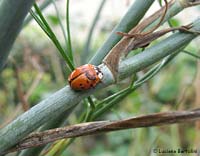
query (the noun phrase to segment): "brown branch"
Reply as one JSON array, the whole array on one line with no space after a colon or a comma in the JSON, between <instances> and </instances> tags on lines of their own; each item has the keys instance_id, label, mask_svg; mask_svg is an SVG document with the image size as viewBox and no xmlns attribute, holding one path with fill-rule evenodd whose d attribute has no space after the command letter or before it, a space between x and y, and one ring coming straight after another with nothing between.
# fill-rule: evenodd
<instances>
[{"instance_id":1,"label":"brown branch","mask_svg":"<svg viewBox=\"0 0 200 156\"><path fill-rule=\"evenodd\" d=\"M4 152L3 154L6 154L11 152L18 151L24 149L38 146L46 144L60 139L67 138L74 138L76 137L89 135L102 133L103 132L107 132L120 130L133 128L137 128L154 126L158 126L171 124L178 123L185 123L195 121L200 119L200 109L194 109L196 110L186 111L178 111L170 112L156 113L148 115L138 116L140 117L134 117L117 121L100 121L84 123L74 125L61 128L60 128L49 130L42 132L38 132L30 134L29 136L25 138L12 148Z\"/></svg>"},{"instance_id":2,"label":"brown branch","mask_svg":"<svg viewBox=\"0 0 200 156\"><path fill-rule=\"evenodd\" d=\"M163 22L167 12L168 8L168 4L167 0L164 0L165 4L164 11L160 19L159 23L158 23L152 28L146 32L139 33L129 34L131 33L116 32L119 36L120 35L125 36L133 38L134 37L135 38L139 36L141 36L141 37L152 33L153 32L158 28L159 28L159 27L162 23Z\"/></svg>"},{"instance_id":3,"label":"brown branch","mask_svg":"<svg viewBox=\"0 0 200 156\"><path fill-rule=\"evenodd\" d=\"M186 8L187 7L196 6L194 5L199 5L200 4L200 0L178 0L181 5Z\"/></svg>"},{"instance_id":4,"label":"brown branch","mask_svg":"<svg viewBox=\"0 0 200 156\"><path fill-rule=\"evenodd\" d=\"M143 35L147 35L151 33L157 29L162 23L163 22L167 12L168 8L168 4L167 0L164 0L165 4L164 11L160 19L159 23L148 31L140 34Z\"/></svg>"},{"instance_id":5,"label":"brown branch","mask_svg":"<svg viewBox=\"0 0 200 156\"><path fill-rule=\"evenodd\" d=\"M22 105L23 110L26 111L29 109L29 105L27 99L26 101L25 95L22 88L23 88L22 82L19 75L19 68L17 64L14 59L11 59L11 60L13 64L14 70L15 74L14 72L16 78L17 88L16 86L17 91L17 95Z\"/></svg>"},{"instance_id":6,"label":"brown branch","mask_svg":"<svg viewBox=\"0 0 200 156\"><path fill-rule=\"evenodd\" d=\"M127 47L126 46L126 51L125 55L127 55L129 51L134 50L138 48L142 48L145 47L153 41L168 33L176 30L184 32L192 33L197 34L199 34L200 32L198 32L190 30L191 27L192 29L192 24L187 24L189 25L179 27L169 28L155 32L154 32L150 34L144 35L134 34L131 36L135 36L135 39L131 41Z\"/></svg>"},{"instance_id":7,"label":"brown branch","mask_svg":"<svg viewBox=\"0 0 200 156\"><path fill-rule=\"evenodd\" d=\"M113 74L113 75L117 81L117 76L119 60L123 53L126 55L128 53L127 51L127 47L132 40L134 40L134 39L129 37L129 36L124 35L124 36L110 51L103 61L106 64ZM146 27L152 23L161 16L161 19L158 24L160 25L163 20L164 17L167 12L167 9L171 7L172 7L175 2L176 1L172 0L168 3L166 1L164 2L168 4L166 5L152 15L145 19L135 27L131 29L128 33L129 34L138 34L142 32ZM154 31L155 27L159 27L158 26L157 24L156 26L149 31ZM147 35L149 32L148 30ZM118 33L119 35L119 32Z\"/></svg>"},{"instance_id":8,"label":"brown branch","mask_svg":"<svg viewBox=\"0 0 200 156\"><path fill-rule=\"evenodd\" d=\"M169 32L174 30L174 28L173 27L170 31L169 29L152 33L152 32L160 26L163 21L168 9L172 7L176 2L177 1L171 0L168 4L166 0L164 0L166 5L162 7L159 11L156 12L152 15L144 20L131 30L127 33L116 32L124 36L110 51L103 61L111 71L116 80L117 80L118 67L119 61L121 56L125 56L132 50L142 47L146 46L151 42L159 37L160 37ZM199 4L199 0L197 3L197 0L192 2L189 2L189 0L181 0L180 3L185 7L191 6ZM142 33L142 31L144 31L147 26L151 24L159 18L160 16L161 18L157 25L150 30ZM178 27L180 28L175 28L175 30L181 30L184 28L182 27Z\"/></svg>"},{"instance_id":9,"label":"brown branch","mask_svg":"<svg viewBox=\"0 0 200 156\"><path fill-rule=\"evenodd\" d=\"M38 72L38 73L34 79L28 90L25 95L26 100L28 100L31 95L35 89L39 84L44 74L44 71L41 65L40 65L38 60L33 57L30 57L28 60L32 65Z\"/></svg>"}]
</instances>

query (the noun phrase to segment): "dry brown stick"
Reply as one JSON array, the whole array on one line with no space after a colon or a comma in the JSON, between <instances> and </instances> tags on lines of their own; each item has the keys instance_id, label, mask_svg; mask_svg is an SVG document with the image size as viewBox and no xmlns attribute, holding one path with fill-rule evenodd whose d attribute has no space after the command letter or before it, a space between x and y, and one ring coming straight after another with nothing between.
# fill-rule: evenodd
<instances>
[{"instance_id":1,"label":"dry brown stick","mask_svg":"<svg viewBox=\"0 0 200 156\"><path fill-rule=\"evenodd\" d=\"M200 0L179 0L179 1L181 4L182 5L185 7L188 7L198 5L200 4Z\"/></svg>"},{"instance_id":2,"label":"dry brown stick","mask_svg":"<svg viewBox=\"0 0 200 156\"><path fill-rule=\"evenodd\" d=\"M157 24L152 28L146 32L140 32L142 33L137 32L139 33L134 33L132 34L130 33L116 32L119 36L120 35L134 38L138 36L144 36L149 34L155 31L162 23L166 15L168 8L168 4L167 0L164 0L165 4L164 11L162 15L158 24Z\"/></svg>"},{"instance_id":3,"label":"dry brown stick","mask_svg":"<svg viewBox=\"0 0 200 156\"><path fill-rule=\"evenodd\" d=\"M127 53L127 47L129 44L129 43L134 39L126 36L124 36L110 51L103 61L103 63L105 63L111 71L116 80L117 80L117 76L119 60L123 53L126 55L125 53ZM153 31L154 31L155 27L157 29L159 25L160 25L163 20L168 8L172 7L175 2L174 0L171 0L168 4L166 0L165 1L166 5L152 15L147 18L140 23L135 27L128 32L128 34L138 34L144 30L150 24L161 16L161 19L157 25L149 31L148 30L147 34ZM164 9L164 14L163 12Z\"/></svg>"},{"instance_id":4,"label":"dry brown stick","mask_svg":"<svg viewBox=\"0 0 200 156\"><path fill-rule=\"evenodd\" d=\"M144 35L142 36L147 35L151 33L157 29L162 23L163 22L167 12L168 8L168 4L167 0L164 0L165 4L164 11L160 19L159 23L148 31L146 32L141 33L140 35Z\"/></svg>"},{"instance_id":5,"label":"dry brown stick","mask_svg":"<svg viewBox=\"0 0 200 156\"><path fill-rule=\"evenodd\" d=\"M194 109L196 110L186 111L178 111L170 112L156 113L148 115L138 116L140 117L134 117L117 121L100 121L84 123L74 125L61 128L60 128L49 130L42 132L38 132L30 134L29 136L25 138L12 148L8 150L3 153L4 154L24 149L38 146L46 144L60 139L67 138L74 138L76 137L89 135L102 133L103 132L107 132L126 129L135 128L166 125L170 124L179 123L185 123L198 120L200 119L200 109Z\"/></svg>"},{"instance_id":6,"label":"dry brown stick","mask_svg":"<svg viewBox=\"0 0 200 156\"><path fill-rule=\"evenodd\" d=\"M27 111L29 109L29 105L25 97L25 95L22 88L22 84L21 80L19 76L19 70L17 66L15 72L15 73L17 81L17 93L18 97L20 100L24 111Z\"/></svg>"},{"instance_id":7,"label":"dry brown stick","mask_svg":"<svg viewBox=\"0 0 200 156\"><path fill-rule=\"evenodd\" d=\"M173 0L171 0L168 4L166 0L165 2L168 5L166 5L149 17L144 20L126 34L127 33L121 33L124 37L113 47L103 61L111 71L112 72L115 79L117 81L118 66L120 58L121 57L124 55L125 56L132 50L138 48L139 46L134 47L135 44L139 42L141 46L141 47L146 45L157 38L167 33L165 32L157 32L156 34L150 33L153 31L158 28L158 27L163 21L165 13L166 15L167 8L171 8L176 2ZM161 19L159 23L153 28L149 31L145 33L141 33L144 29L158 18L160 17L161 15ZM191 2L189 3L188 1L184 0L183 0L179 3L184 3L183 5L186 7L200 4L200 2L196 0L197 1ZM141 37L146 37L143 41L141 38ZM149 40L149 42L147 42L147 37ZM180 31L182 28L181 26ZM177 27L176 30L178 30ZM164 9L164 14L163 12Z\"/></svg>"},{"instance_id":8,"label":"dry brown stick","mask_svg":"<svg viewBox=\"0 0 200 156\"><path fill-rule=\"evenodd\" d=\"M17 86L16 88L17 90L17 95L22 105L23 110L26 111L29 109L29 105L27 99L26 101L25 95L22 88L23 88L22 86L22 82L19 75L19 68L17 64L14 59L11 59L12 62L14 66L13 65L15 74Z\"/></svg>"},{"instance_id":9,"label":"dry brown stick","mask_svg":"<svg viewBox=\"0 0 200 156\"><path fill-rule=\"evenodd\" d=\"M31 57L30 56L29 61L32 65L38 72L38 73L34 79L28 90L25 95L26 100L28 101L29 98L35 89L39 84L44 74L44 71L42 67L36 59L33 58L35 57Z\"/></svg>"},{"instance_id":10,"label":"dry brown stick","mask_svg":"<svg viewBox=\"0 0 200 156\"><path fill-rule=\"evenodd\" d=\"M126 49L126 51L125 55L127 55L128 52L132 50L136 50L135 49L144 47L151 43L153 41L168 33L176 30L184 32L189 33L199 34L200 32L190 30L191 27L192 29L192 24L192 23L185 26L170 28L169 28L155 32L151 33L152 34L142 35L140 36L139 34L135 34L135 39L136 40L132 40L129 44ZM132 35L133 37L134 35L134 34Z\"/></svg>"}]
</instances>

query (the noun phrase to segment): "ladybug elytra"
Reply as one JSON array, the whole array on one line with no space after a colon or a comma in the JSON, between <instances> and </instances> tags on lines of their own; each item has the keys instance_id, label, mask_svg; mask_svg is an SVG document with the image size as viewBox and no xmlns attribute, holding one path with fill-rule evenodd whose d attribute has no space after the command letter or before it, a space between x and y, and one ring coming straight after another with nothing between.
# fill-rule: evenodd
<instances>
[{"instance_id":1,"label":"ladybug elytra","mask_svg":"<svg viewBox=\"0 0 200 156\"><path fill-rule=\"evenodd\" d=\"M103 74L98 67L90 64L86 64L86 65L81 66L77 68L69 75L68 80L69 83L71 88L78 91L87 90L94 87L100 82L103 77Z\"/></svg>"}]
</instances>

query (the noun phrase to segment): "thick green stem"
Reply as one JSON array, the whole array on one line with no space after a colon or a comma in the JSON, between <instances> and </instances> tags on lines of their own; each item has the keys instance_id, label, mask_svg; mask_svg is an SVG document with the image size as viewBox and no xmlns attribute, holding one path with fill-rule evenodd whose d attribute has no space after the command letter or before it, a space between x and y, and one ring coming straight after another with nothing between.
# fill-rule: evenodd
<instances>
[{"instance_id":1,"label":"thick green stem","mask_svg":"<svg viewBox=\"0 0 200 156\"><path fill-rule=\"evenodd\" d=\"M2 70L2 69L5 64L11 48L18 34L21 29L24 19L34 2L34 0L1 0L0 3L0 31L1 29L0 38L0 70Z\"/></svg>"}]
</instances>

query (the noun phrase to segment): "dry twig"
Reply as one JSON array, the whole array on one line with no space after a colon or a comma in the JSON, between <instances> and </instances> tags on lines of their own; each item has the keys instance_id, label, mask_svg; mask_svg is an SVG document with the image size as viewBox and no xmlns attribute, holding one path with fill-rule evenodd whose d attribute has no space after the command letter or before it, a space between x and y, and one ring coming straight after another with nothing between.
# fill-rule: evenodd
<instances>
[{"instance_id":1,"label":"dry twig","mask_svg":"<svg viewBox=\"0 0 200 156\"><path fill-rule=\"evenodd\" d=\"M110 51L103 61L108 67L111 71L116 80L117 80L117 76L119 60L123 53L125 54L123 55L127 55L130 50L126 50L128 49L127 46L131 44L132 41L136 39L135 36L132 38L134 34L138 36L143 34L143 35L147 34L146 35L150 34L161 25L166 14L169 7L170 8L174 3L174 1L173 0L168 3L166 2L168 1L164 0L166 5L149 17L144 20L131 30L130 29L129 33L125 33L117 32L118 36L119 34L124 36ZM158 24L150 30L148 32L142 33L141 32L156 19L160 17L161 15L161 18Z\"/></svg>"},{"instance_id":2,"label":"dry twig","mask_svg":"<svg viewBox=\"0 0 200 156\"><path fill-rule=\"evenodd\" d=\"M144 20L131 30L127 33L118 32L116 33L124 36L111 50L108 54L103 61L108 67L111 71L115 79L116 80L117 80L118 68L119 60L122 55L126 56L129 52L135 49L144 47L146 46L154 40L164 35L169 32L176 30L182 30L193 33L188 29L191 28L191 23L190 25L174 28L169 28L164 30L158 31L154 33L154 32L162 23L167 12L168 8L172 7L175 2L174 0L173 0L168 3L167 0L164 0L165 4L166 5L152 15ZM161 18L158 24L148 31L146 32L142 32L145 28L158 18L160 17L161 15ZM188 5L196 5L200 3L196 1L194 2L190 2L193 4L187 4ZM185 2L184 4L186 5L186 0Z\"/></svg>"},{"instance_id":3,"label":"dry twig","mask_svg":"<svg viewBox=\"0 0 200 156\"><path fill-rule=\"evenodd\" d=\"M26 111L29 109L29 105L27 100L26 100L22 85L22 82L19 75L19 70L20 70L17 64L14 59L11 59L12 62L14 66L13 66L15 70L14 69L15 74L14 72L16 79L17 91L17 95L22 105L23 110Z\"/></svg>"},{"instance_id":4,"label":"dry twig","mask_svg":"<svg viewBox=\"0 0 200 156\"><path fill-rule=\"evenodd\" d=\"M102 133L103 132L107 132L126 129L135 128L166 125L170 124L179 123L185 123L195 121L200 119L200 109L194 109L196 110L186 111L180 111L168 112L158 113L136 117L134 117L117 121L100 121L84 123L74 125L61 128L54 129L41 132L32 133L17 144L17 145L3 153L4 154L24 149L38 146L46 144L60 139L67 138L74 138L76 137L89 135Z\"/></svg>"}]
</instances>

